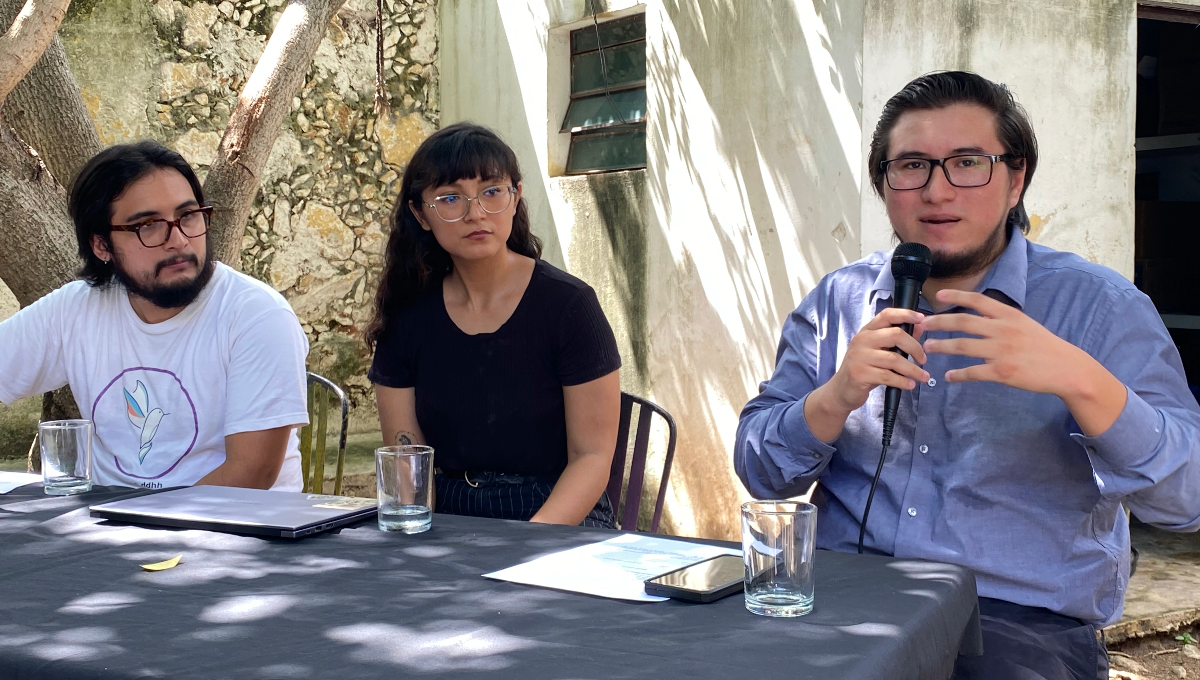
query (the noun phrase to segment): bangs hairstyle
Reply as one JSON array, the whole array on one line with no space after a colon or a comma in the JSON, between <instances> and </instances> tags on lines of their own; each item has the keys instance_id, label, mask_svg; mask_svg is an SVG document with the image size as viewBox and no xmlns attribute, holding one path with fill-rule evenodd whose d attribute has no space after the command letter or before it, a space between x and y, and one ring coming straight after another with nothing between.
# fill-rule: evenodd
<instances>
[{"instance_id":1,"label":"bangs hairstyle","mask_svg":"<svg viewBox=\"0 0 1200 680\"><path fill-rule=\"evenodd\" d=\"M1037 140L1027 114L1005 85L993 82L974 73L959 71L929 73L912 81L887 101L872 137L868 161L869 175L875 192L883 199L885 175L882 164L887 158L891 133L901 115L910 111L942 109L957 104L970 104L983 107L994 114L997 137L1003 146L1005 154L1012 156L1006 163L1013 171L1025 167L1024 183L1018 202L1008 213L1006 224L1027 233L1031 226L1023 201L1036 169L1038 161Z\"/></svg>"},{"instance_id":2,"label":"bangs hairstyle","mask_svg":"<svg viewBox=\"0 0 1200 680\"><path fill-rule=\"evenodd\" d=\"M452 260L430 231L423 230L412 209L425 205L421 195L427 188L442 186L464 179L477 179L484 182L508 179L514 189L522 179L516 155L509 146L488 128L460 121L433 134L420 145L406 167L397 199L390 217L391 229L384 255L384 264L374 303L373 317L365 332L367 343L372 349L385 332L391 319L421 295L429 286L437 284L452 270ZM507 247L510 251L538 260L542 251L541 239L532 234L525 199L521 198L517 203Z\"/></svg>"},{"instance_id":3,"label":"bangs hairstyle","mask_svg":"<svg viewBox=\"0 0 1200 680\"><path fill-rule=\"evenodd\" d=\"M111 146L94 156L79 173L72 187L68 207L75 228L78 244L78 254L84 263L78 275L91 286L103 288L114 280L113 267L96 257L91 245L93 236L100 236L111 250L112 204L125 192L129 185L158 169L171 169L180 173L188 182L199 205L205 205L202 187L192 168L180 154L153 141L147 140L132 144Z\"/></svg>"}]
</instances>

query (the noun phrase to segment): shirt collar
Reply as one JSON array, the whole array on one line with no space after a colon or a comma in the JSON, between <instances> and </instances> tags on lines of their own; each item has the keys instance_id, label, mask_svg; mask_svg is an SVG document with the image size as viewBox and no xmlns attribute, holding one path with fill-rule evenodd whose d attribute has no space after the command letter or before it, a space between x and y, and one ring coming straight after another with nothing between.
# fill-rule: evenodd
<instances>
[{"instance_id":1,"label":"shirt collar","mask_svg":"<svg viewBox=\"0 0 1200 680\"><path fill-rule=\"evenodd\" d=\"M1028 267L1027 241L1019 229L1013 228L1006 248L984 277L976 292L987 293L993 291L1003 294L1018 308L1023 308L1025 301ZM871 289L872 299L891 299L895 285L890 266L892 251L888 251L882 267Z\"/></svg>"}]
</instances>

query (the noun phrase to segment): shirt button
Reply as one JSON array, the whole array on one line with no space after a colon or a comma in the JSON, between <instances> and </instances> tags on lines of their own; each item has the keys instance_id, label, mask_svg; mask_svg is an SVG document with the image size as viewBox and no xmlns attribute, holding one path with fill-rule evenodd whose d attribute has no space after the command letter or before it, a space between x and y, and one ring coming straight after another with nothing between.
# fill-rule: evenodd
<instances>
[{"instance_id":1,"label":"shirt button","mask_svg":"<svg viewBox=\"0 0 1200 680\"><path fill-rule=\"evenodd\" d=\"M818 460L822 458L822 454L820 452L816 452L813 454L815 459L819 459Z\"/></svg>"},{"instance_id":2,"label":"shirt button","mask_svg":"<svg viewBox=\"0 0 1200 680\"><path fill-rule=\"evenodd\" d=\"M935 387L937 382L934 378L930 378L927 383L929 387Z\"/></svg>"},{"instance_id":3,"label":"shirt button","mask_svg":"<svg viewBox=\"0 0 1200 680\"><path fill-rule=\"evenodd\" d=\"M918 514L916 508L910 507L907 511L909 515L909 516L914 517Z\"/></svg>"},{"instance_id":4,"label":"shirt button","mask_svg":"<svg viewBox=\"0 0 1200 680\"><path fill-rule=\"evenodd\" d=\"M919 451L923 454L927 454L929 449L927 445L922 445L919 447Z\"/></svg>"}]
</instances>

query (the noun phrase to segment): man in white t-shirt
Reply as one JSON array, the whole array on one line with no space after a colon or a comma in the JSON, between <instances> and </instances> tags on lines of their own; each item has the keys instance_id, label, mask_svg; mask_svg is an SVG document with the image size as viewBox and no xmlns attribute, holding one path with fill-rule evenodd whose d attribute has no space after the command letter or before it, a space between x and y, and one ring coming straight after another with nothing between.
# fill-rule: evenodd
<instances>
[{"instance_id":1,"label":"man in white t-shirt","mask_svg":"<svg viewBox=\"0 0 1200 680\"><path fill-rule=\"evenodd\" d=\"M210 208L204 205L202 189L189 164L178 154L152 141L107 148L88 163L74 184L69 202L83 260L82 279L57 289L0 324L0 402L8 403L69 384L83 417L94 422L93 479L96 484L154 488L199 484L301 490L301 478L296 428L307 423L305 359L309 345L287 300L266 285L213 260L206 251Z\"/></svg>"}]
</instances>

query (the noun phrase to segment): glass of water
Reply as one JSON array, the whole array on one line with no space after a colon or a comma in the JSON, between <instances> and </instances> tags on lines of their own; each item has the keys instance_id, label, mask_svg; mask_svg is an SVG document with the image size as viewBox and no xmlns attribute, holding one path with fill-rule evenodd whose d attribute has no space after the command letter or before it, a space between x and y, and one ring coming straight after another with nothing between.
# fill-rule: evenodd
<instances>
[{"instance_id":1,"label":"glass of water","mask_svg":"<svg viewBox=\"0 0 1200 680\"><path fill-rule=\"evenodd\" d=\"M761 501L742 504L742 540L745 569L745 602L747 610L760 615L778 617L802 616L812 611L814 598L814 561L817 507L809 503L786 501Z\"/></svg>"},{"instance_id":2,"label":"glass of water","mask_svg":"<svg viewBox=\"0 0 1200 680\"><path fill-rule=\"evenodd\" d=\"M430 530L432 521L433 489L433 448L427 446L408 445L404 446L390 446L376 449L376 454L379 528L384 531L400 531L407 534L414 534Z\"/></svg>"},{"instance_id":3,"label":"glass of water","mask_svg":"<svg viewBox=\"0 0 1200 680\"><path fill-rule=\"evenodd\" d=\"M91 452L92 422L88 420L59 420L39 423L38 431L45 495L70 495L84 493L91 490Z\"/></svg>"}]
</instances>

